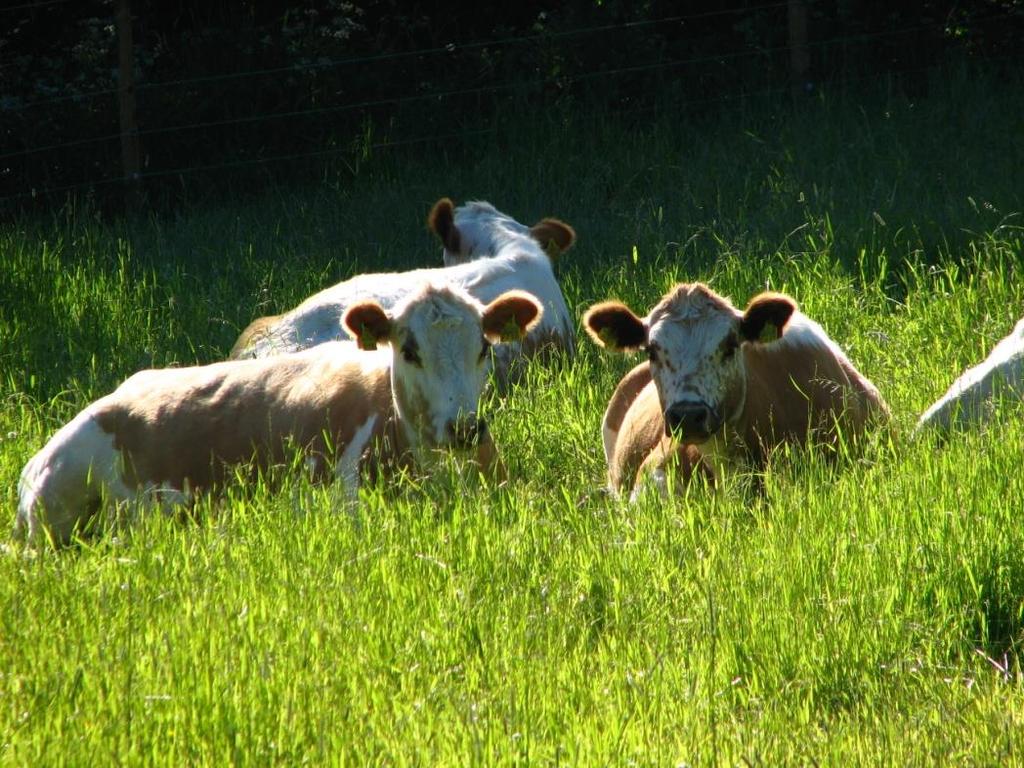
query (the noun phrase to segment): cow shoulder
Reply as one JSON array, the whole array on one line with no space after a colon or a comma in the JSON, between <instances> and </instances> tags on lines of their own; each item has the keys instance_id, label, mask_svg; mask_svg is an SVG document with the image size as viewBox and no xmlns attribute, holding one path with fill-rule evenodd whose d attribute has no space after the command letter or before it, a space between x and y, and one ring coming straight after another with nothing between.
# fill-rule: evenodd
<instances>
[{"instance_id":1,"label":"cow shoulder","mask_svg":"<svg viewBox=\"0 0 1024 768\"><path fill-rule=\"evenodd\" d=\"M747 392L742 416L736 426L751 451L756 454L783 440L805 441L814 432L816 438L833 439L837 421L859 431L872 408L887 410L877 390L849 362L844 354L816 323L797 313L790 323L784 336L777 342L765 345L749 344L744 346L747 381Z\"/></svg>"},{"instance_id":2,"label":"cow shoulder","mask_svg":"<svg viewBox=\"0 0 1024 768\"><path fill-rule=\"evenodd\" d=\"M607 405L603 419L603 428L607 434L616 434L620 429L627 412L641 391L652 380L648 361L644 361L637 365L622 377L612 394Z\"/></svg>"}]
</instances>

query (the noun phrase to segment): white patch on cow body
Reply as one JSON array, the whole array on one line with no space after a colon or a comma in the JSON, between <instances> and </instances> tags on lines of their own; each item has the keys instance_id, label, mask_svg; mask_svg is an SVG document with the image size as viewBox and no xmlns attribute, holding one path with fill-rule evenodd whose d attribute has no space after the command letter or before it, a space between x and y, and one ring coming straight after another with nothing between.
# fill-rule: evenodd
<instances>
[{"instance_id":1,"label":"white patch on cow body","mask_svg":"<svg viewBox=\"0 0 1024 768\"><path fill-rule=\"evenodd\" d=\"M487 304L509 290L517 289L529 292L541 302L544 310L541 320L530 332L528 339L556 339L571 355L575 348L574 324L554 274L550 258L526 227L487 203L475 202L455 209L455 225L473 250L472 260L450 266L407 271L358 275L315 294L287 313L267 332L250 344L242 357L259 358L298 351L335 339L349 338L340 321L346 309L359 301L375 300L388 312L424 284L451 284L461 287L481 303ZM498 367L507 368L520 345L511 344L499 352Z\"/></svg>"},{"instance_id":2,"label":"white patch on cow body","mask_svg":"<svg viewBox=\"0 0 1024 768\"><path fill-rule=\"evenodd\" d=\"M660 498L666 498L670 495L667 472L664 464L660 464L635 482L629 497L629 503L634 504L649 491L655 492ZM612 488L612 493L618 497L618 489Z\"/></svg>"},{"instance_id":3,"label":"white patch on cow body","mask_svg":"<svg viewBox=\"0 0 1024 768\"><path fill-rule=\"evenodd\" d=\"M782 350L790 346L796 346L813 349L820 349L839 360L847 361L847 357L840 347L829 336L819 324L799 311L795 309L786 325L781 338L767 347L768 350Z\"/></svg>"},{"instance_id":4,"label":"white patch on cow body","mask_svg":"<svg viewBox=\"0 0 1024 768\"><path fill-rule=\"evenodd\" d=\"M378 414L372 414L357 430L337 461L334 472L335 478L343 483L345 494L351 502L358 499L358 493L361 461L374 432L374 428L379 418Z\"/></svg>"},{"instance_id":5,"label":"white patch on cow body","mask_svg":"<svg viewBox=\"0 0 1024 768\"><path fill-rule=\"evenodd\" d=\"M615 447L619 433L619 429L613 429L608 426L605 419L602 423L602 431L603 445L606 462L606 466L610 466L611 460L614 453Z\"/></svg>"},{"instance_id":6,"label":"white patch on cow body","mask_svg":"<svg viewBox=\"0 0 1024 768\"><path fill-rule=\"evenodd\" d=\"M1003 395L1019 399L1024 398L1024 318L1017 323L1012 332L995 346L986 359L966 371L954 381L945 394L934 403L923 413L915 428L915 432L929 427L944 430L956 425L985 422L990 418L997 399Z\"/></svg>"},{"instance_id":7,"label":"white patch on cow body","mask_svg":"<svg viewBox=\"0 0 1024 768\"><path fill-rule=\"evenodd\" d=\"M16 530L26 535L30 542L39 544L46 528L57 545L69 542L75 528L101 500L104 492L117 501L130 500L136 493L123 482L121 456L114 444L114 437L101 429L91 409L87 408L59 430L25 466L19 479L19 502L16 519Z\"/></svg>"}]
</instances>

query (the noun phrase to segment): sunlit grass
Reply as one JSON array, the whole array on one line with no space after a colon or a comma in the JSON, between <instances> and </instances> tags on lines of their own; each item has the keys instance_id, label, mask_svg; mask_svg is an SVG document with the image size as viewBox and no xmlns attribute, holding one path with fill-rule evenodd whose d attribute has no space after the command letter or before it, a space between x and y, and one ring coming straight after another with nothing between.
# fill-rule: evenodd
<instances>
[{"instance_id":1,"label":"sunlit grass","mask_svg":"<svg viewBox=\"0 0 1024 768\"><path fill-rule=\"evenodd\" d=\"M578 360L560 369L535 368L510 398L489 403L489 420L513 479L497 490L446 467L422 481L366 486L354 516L334 488L311 486L297 468L235 483L200 502L190 521L156 516L108 529L69 552L29 554L11 546L0 559L0 756L8 764L394 763L882 764L1013 763L1024 706L1018 656L1024 618L1022 411L1008 403L991 426L943 441L908 438L917 415L1024 315L1020 186L1019 91L954 83L923 103L825 100L793 115L769 104L742 114L631 129L574 116L560 130L557 115L515 127L527 149L479 147L479 155L407 159L335 185L156 220L104 224L83 214L0 227L0 498L12 521L20 467L60 424L139 367L217 360L255 313L279 311L354 270L439 263L440 253L421 222L436 197L486 198L527 222L553 214L573 223L581 239L558 267L572 309L615 296L644 313L675 280L705 279L740 304L765 287L788 292L833 335L888 399L894 420L848 461L832 463L802 450L779 456L762 476L730 474L717 492L628 505L605 496L599 421L609 393L633 360L603 355L581 336ZM960 112L975 109L989 121L945 154Z\"/></svg>"}]
</instances>

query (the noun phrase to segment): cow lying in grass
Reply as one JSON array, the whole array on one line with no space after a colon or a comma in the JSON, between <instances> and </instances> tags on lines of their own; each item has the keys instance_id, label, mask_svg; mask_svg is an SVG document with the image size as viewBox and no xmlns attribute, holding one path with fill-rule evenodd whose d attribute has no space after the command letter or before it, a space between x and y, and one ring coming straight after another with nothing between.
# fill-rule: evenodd
<instances>
[{"instance_id":1,"label":"cow lying in grass","mask_svg":"<svg viewBox=\"0 0 1024 768\"><path fill-rule=\"evenodd\" d=\"M996 403L1000 398L1012 398L1018 400L1024 398L1024 318L1017 323L1012 332L995 346L985 360L966 371L954 381L945 394L925 411L918 421L916 430L931 429L946 431L953 427L984 423L990 418Z\"/></svg>"},{"instance_id":2,"label":"cow lying in grass","mask_svg":"<svg viewBox=\"0 0 1024 768\"><path fill-rule=\"evenodd\" d=\"M141 371L111 393L91 404L55 434L22 470L16 526L35 543L46 532L55 544L65 544L106 498L149 505L187 501L192 491L206 489L222 480L231 465L254 460L259 467L284 461L289 444L304 451L316 476L335 474L354 492L361 470L384 471L428 458L434 450L448 449L474 456L484 474L500 476L500 464L484 420L477 418L477 402L486 379L486 358L491 343L518 340L538 322L543 309L525 292L509 291L485 306L458 288L425 286L388 311L372 300L351 305L342 320L359 343L333 342L299 353L252 361L230 361L195 367ZM390 349L371 351L379 341L390 345Z\"/></svg>"},{"instance_id":3,"label":"cow lying in grass","mask_svg":"<svg viewBox=\"0 0 1024 768\"><path fill-rule=\"evenodd\" d=\"M472 202L456 209L448 198L437 201L427 222L444 244L444 267L359 275L317 293L286 314L256 319L241 333L229 356L234 359L258 358L305 349L318 344L348 336L339 321L346 308L356 302L372 298L387 310L425 282L446 282L461 286L485 304L511 288L525 290L539 299L544 309L543 318L521 343L506 345L495 353L495 369L500 385L507 384L511 362L522 355L528 357L543 349L559 348L571 355L574 350L574 325L551 266L553 256L572 247L576 236L571 226L550 217L529 228L484 202Z\"/></svg>"},{"instance_id":4,"label":"cow lying in grass","mask_svg":"<svg viewBox=\"0 0 1024 768\"><path fill-rule=\"evenodd\" d=\"M615 493L639 487L649 476L667 492L674 467L676 482L685 482L696 472L714 481L716 461L742 458L762 465L772 448L786 442L821 441L827 443L859 434L873 415L887 415L888 410L876 388L859 373L819 325L800 313L791 297L767 292L754 298L743 313L702 283L677 285L642 319L620 302L604 302L590 308L583 319L587 331L600 346L618 352L645 350L649 359L629 372L617 386L604 415L603 434L610 489Z\"/></svg>"}]
</instances>

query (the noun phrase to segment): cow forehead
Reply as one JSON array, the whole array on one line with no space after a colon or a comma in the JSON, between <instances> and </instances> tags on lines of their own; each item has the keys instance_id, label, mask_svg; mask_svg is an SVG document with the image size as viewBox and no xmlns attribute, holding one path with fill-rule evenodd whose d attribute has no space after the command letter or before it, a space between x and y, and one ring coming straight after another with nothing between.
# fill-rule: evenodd
<instances>
[{"instance_id":1,"label":"cow forehead","mask_svg":"<svg viewBox=\"0 0 1024 768\"><path fill-rule=\"evenodd\" d=\"M412 334L420 344L439 343L466 335L479 336L481 331L482 306L463 291L449 287L428 289L415 296L403 306L397 307L395 313L396 324L407 333Z\"/></svg>"},{"instance_id":2,"label":"cow forehead","mask_svg":"<svg viewBox=\"0 0 1024 768\"><path fill-rule=\"evenodd\" d=\"M464 243L477 252L494 254L513 237L529 233L529 228L515 220L510 216L499 211L489 203L481 201L472 201L455 209L454 222Z\"/></svg>"},{"instance_id":3,"label":"cow forehead","mask_svg":"<svg viewBox=\"0 0 1024 768\"><path fill-rule=\"evenodd\" d=\"M697 284L680 286L668 295L652 310L647 319L649 342L662 348L669 355L684 355L688 357L699 357L716 347L726 335L736 328L740 315L728 300L716 294L705 286Z\"/></svg>"}]
</instances>

